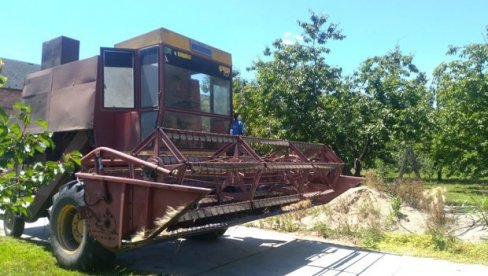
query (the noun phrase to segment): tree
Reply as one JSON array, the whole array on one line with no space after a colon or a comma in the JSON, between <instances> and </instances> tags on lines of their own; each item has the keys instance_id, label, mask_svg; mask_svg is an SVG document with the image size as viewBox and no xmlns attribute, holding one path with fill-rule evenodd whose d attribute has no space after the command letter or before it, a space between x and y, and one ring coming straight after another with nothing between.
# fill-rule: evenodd
<instances>
[{"instance_id":1,"label":"tree","mask_svg":"<svg viewBox=\"0 0 488 276\"><path fill-rule=\"evenodd\" d=\"M450 47L447 54L458 58L450 62L443 63L437 67L434 73L434 87L436 98L436 129L433 141L433 156L440 170L444 167L448 169L450 173L460 173L468 176L479 177L488 175L488 138L488 43L482 44L472 44L462 47Z\"/></svg>"},{"instance_id":2,"label":"tree","mask_svg":"<svg viewBox=\"0 0 488 276\"><path fill-rule=\"evenodd\" d=\"M245 115L248 128L253 135L264 136L272 136L289 139L327 143L346 162L346 173L355 165L354 173L359 176L362 162L368 167L373 165L375 158L393 162L391 151L405 150L415 144L425 141L430 129L430 114L432 110L432 96L426 88L427 80L424 73L420 72L413 63L413 56L403 54L398 47L383 56L370 58L363 62L357 72L345 79L341 78L341 69L327 64L326 58L330 51L326 46L330 40L341 40L345 37L334 23L328 23L328 18L323 15L317 15L311 12L310 22L297 22L303 31L303 40L291 44L279 39L274 42L272 49L266 47L264 54L267 60L259 59L250 68L256 72L256 81L246 82L238 77L234 78L235 106Z\"/></svg>"},{"instance_id":3,"label":"tree","mask_svg":"<svg viewBox=\"0 0 488 276\"><path fill-rule=\"evenodd\" d=\"M385 146L385 142L388 138L388 130L384 123L384 119L387 115L382 105L371 97L362 92L352 78L346 78L343 88L332 96L328 97L331 106L331 110L335 109L334 115L335 133L335 148L343 159L349 168L353 167L355 176L360 176L362 167L373 167L375 159L384 155Z\"/></svg>"},{"instance_id":4,"label":"tree","mask_svg":"<svg viewBox=\"0 0 488 276\"><path fill-rule=\"evenodd\" d=\"M310 22L298 21L298 25L302 28L302 40L289 44L278 38L272 45L272 49L266 47L264 54L267 60L260 59L253 63L250 69L256 72L256 81L243 85L240 93L236 93L237 109L244 113L249 130L255 135L262 136L272 136L296 140L329 142L332 136L322 123L328 114L328 107L322 96L335 93L340 85L340 69L326 64L325 56L331 51L325 45L331 40L340 40L344 37L336 24L328 23L328 16L311 13Z\"/></svg>"},{"instance_id":5,"label":"tree","mask_svg":"<svg viewBox=\"0 0 488 276\"><path fill-rule=\"evenodd\" d=\"M4 75L3 77L0 73L0 88L4 86L7 81L7 79ZM2 70L4 64L2 60L0 58L0 72L1 74Z\"/></svg>"},{"instance_id":6,"label":"tree","mask_svg":"<svg viewBox=\"0 0 488 276\"><path fill-rule=\"evenodd\" d=\"M375 138L384 140L376 141L379 150L383 147L380 157L378 151L377 156L387 162L393 162L392 153L399 152L413 152L413 146L424 148L429 140L430 131L432 126L431 116L433 109L433 97L427 88L427 79L424 73L420 72L413 62L413 56L403 54L398 46L385 55L369 58L361 64L360 69L352 77L355 88L369 97L369 105L375 118L376 126L375 130L377 134Z\"/></svg>"}]
</instances>

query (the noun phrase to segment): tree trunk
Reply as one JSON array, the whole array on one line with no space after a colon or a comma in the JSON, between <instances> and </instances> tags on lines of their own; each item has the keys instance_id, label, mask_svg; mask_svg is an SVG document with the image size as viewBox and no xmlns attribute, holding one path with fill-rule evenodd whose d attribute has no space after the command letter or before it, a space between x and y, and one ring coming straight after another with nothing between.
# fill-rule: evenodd
<instances>
[{"instance_id":1,"label":"tree trunk","mask_svg":"<svg viewBox=\"0 0 488 276\"><path fill-rule=\"evenodd\" d=\"M361 176L361 173L362 167L360 159L356 158L354 164L354 176Z\"/></svg>"},{"instance_id":2,"label":"tree trunk","mask_svg":"<svg viewBox=\"0 0 488 276\"><path fill-rule=\"evenodd\" d=\"M361 176L362 167L361 160L363 160L363 159L367 152L370 141L367 137L362 151L359 157L355 159L354 164L354 176Z\"/></svg>"},{"instance_id":3,"label":"tree trunk","mask_svg":"<svg viewBox=\"0 0 488 276\"><path fill-rule=\"evenodd\" d=\"M400 180L403 176L406 170L409 163L411 164L412 169L416 175L416 176L419 180L421 178L420 173L420 168L418 164L417 159L413 151L412 145L410 145L405 149L400 166L399 175Z\"/></svg>"}]
</instances>

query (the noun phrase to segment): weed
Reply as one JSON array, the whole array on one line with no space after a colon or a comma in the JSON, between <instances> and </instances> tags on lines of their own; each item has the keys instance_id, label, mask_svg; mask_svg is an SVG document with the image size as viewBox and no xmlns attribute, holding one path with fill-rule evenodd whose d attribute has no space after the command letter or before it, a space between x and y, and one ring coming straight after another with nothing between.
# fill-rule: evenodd
<instances>
[{"instance_id":1,"label":"weed","mask_svg":"<svg viewBox=\"0 0 488 276\"><path fill-rule=\"evenodd\" d=\"M365 180L364 182L367 187L374 189L381 192L388 192L389 190L389 186L386 182L384 177L379 174L376 170L367 170L365 173Z\"/></svg>"},{"instance_id":2,"label":"weed","mask_svg":"<svg viewBox=\"0 0 488 276\"><path fill-rule=\"evenodd\" d=\"M289 213L260 220L251 223L248 225L255 226L265 229L271 229L279 231L290 232L295 232L301 230L302 226L300 220L306 214L302 211L298 211Z\"/></svg>"},{"instance_id":3,"label":"weed","mask_svg":"<svg viewBox=\"0 0 488 276\"><path fill-rule=\"evenodd\" d=\"M455 239L451 236L446 234L441 231L437 230L431 230L427 233L430 237L432 246L433 246L436 251L446 251L453 248L455 243Z\"/></svg>"},{"instance_id":4,"label":"weed","mask_svg":"<svg viewBox=\"0 0 488 276\"><path fill-rule=\"evenodd\" d=\"M396 218L400 218L401 212L400 213L401 205L401 199L398 197L393 197L391 201L391 210L392 216Z\"/></svg>"},{"instance_id":5,"label":"weed","mask_svg":"<svg viewBox=\"0 0 488 276\"><path fill-rule=\"evenodd\" d=\"M328 226L326 223L320 222L316 224L315 224L312 230L318 233L321 237L326 238L333 238L337 237L337 231L336 231Z\"/></svg>"},{"instance_id":6,"label":"weed","mask_svg":"<svg viewBox=\"0 0 488 276\"><path fill-rule=\"evenodd\" d=\"M425 189L423 182L419 180L409 179L403 178L405 179L397 179L392 185L392 194L398 197L405 203L415 208L421 207L421 201L423 197L423 193Z\"/></svg>"},{"instance_id":7,"label":"weed","mask_svg":"<svg viewBox=\"0 0 488 276\"><path fill-rule=\"evenodd\" d=\"M376 249L378 248L378 244L385 239L385 234L380 230L376 228L372 227L361 230L360 235L360 237L362 246L369 248Z\"/></svg>"},{"instance_id":8,"label":"weed","mask_svg":"<svg viewBox=\"0 0 488 276\"><path fill-rule=\"evenodd\" d=\"M386 219L386 226L389 227L393 226L398 220L401 216L401 205L402 203L400 198L395 196L391 200L391 209Z\"/></svg>"},{"instance_id":9,"label":"weed","mask_svg":"<svg viewBox=\"0 0 488 276\"><path fill-rule=\"evenodd\" d=\"M484 227L488 227L488 196L483 199L472 197L473 206L472 209L474 213L478 216L483 224Z\"/></svg>"},{"instance_id":10,"label":"weed","mask_svg":"<svg viewBox=\"0 0 488 276\"><path fill-rule=\"evenodd\" d=\"M445 191L442 187L437 187L430 190L424 191L423 196L421 202L421 208L427 212L428 218L428 225L430 228L441 229L446 225L447 219L445 208Z\"/></svg>"}]
</instances>

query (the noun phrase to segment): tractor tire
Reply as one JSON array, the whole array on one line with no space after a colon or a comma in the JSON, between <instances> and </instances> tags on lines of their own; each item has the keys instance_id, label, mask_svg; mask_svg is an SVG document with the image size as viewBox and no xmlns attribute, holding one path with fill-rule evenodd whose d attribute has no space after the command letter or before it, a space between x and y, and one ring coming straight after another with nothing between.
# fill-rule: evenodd
<instances>
[{"instance_id":1,"label":"tractor tire","mask_svg":"<svg viewBox=\"0 0 488 276\"><path fill-rule=\"evenodd\" d=\"M17 238L21 237L24 231L25 223L24 217L22 215L14 214L13 212L9 211L5 211L3 218L4 230L5 235Z\"/></svg>"},{"instance_id":2,"label":"tractor tire","mask_svg":"<svg viewBox=\"0 0 488 276\"><path fill-rule=\"evenodd\" d=\"M228 228L221 228L223 229L218 229L214 231L195 235L187 237L187 239L191 240L204 241L211 241L216 240L223 236L225 232L226 232Z\"/></svg>"},{"instance_id":3,"label":"tractor tire","mask_svg":"<svg viewBox=\"0 0 488 276\"><path fill-rule=\"evenodd\" d=\"M81 218L77 208L85 205L84 198L84 188L83 184L77 181L73 181L61 187L59 192L53 198L53 204L50 213L50 241L54 255L61 267L84 270L91 270L107 266L114 260L115 255L103 247L95 240L89 236L88 228L85 220Z\"/></svg>"}]
</instances>

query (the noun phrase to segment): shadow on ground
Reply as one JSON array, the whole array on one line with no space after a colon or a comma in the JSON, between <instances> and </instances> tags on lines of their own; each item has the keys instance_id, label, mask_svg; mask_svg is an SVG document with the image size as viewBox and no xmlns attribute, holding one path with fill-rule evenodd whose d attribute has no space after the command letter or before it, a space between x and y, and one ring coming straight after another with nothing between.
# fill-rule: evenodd
<instances>
[{"instance_id":1,"label":"shadow on ground","mask_svg":"<svg viewBox=\"0 0 488 276\"><path fill-rule=\"evenodd\" d=\"M215 241L205 241L181 240L149 246L132 251L118 254L117 263L130 269L145 273L166 273L172 275L280 275L292 273L311 275L322 275L333 271L337 273L346 272L356 275L362 273L379 260L386 254L366 251L359 251L353 248L317 241L291 239L285 235L280 239L269 238L241 237L242 233L232 233L233 231L241 232L242 228L236 230L230 229L225 237ZM367 265L361 264L362 268L353 266L361 261L368 261Z\"/></svg>"},{"instance_id":2,"label":"shadow on ground","mask_svg":"<svg viewBox=\"0 0 488 276\"><path fill-rule=\"evenodd\" d=\"M488 275L488 267L479 265L471 265L452 263L446 261L395 255L359 249L321 241L298 238L294 235L238 226L230 228L226 233L223 238L213 241L177 240L146 246L130 251L118 253L115 266L108 270L100 271L96 275L137 275L141 274L162 275L320 275L436 275ZM33 224L27 224L23 239L49 247L48 241L49 231L46 221L41 220Z\"/></svg>"}]
</instances>

